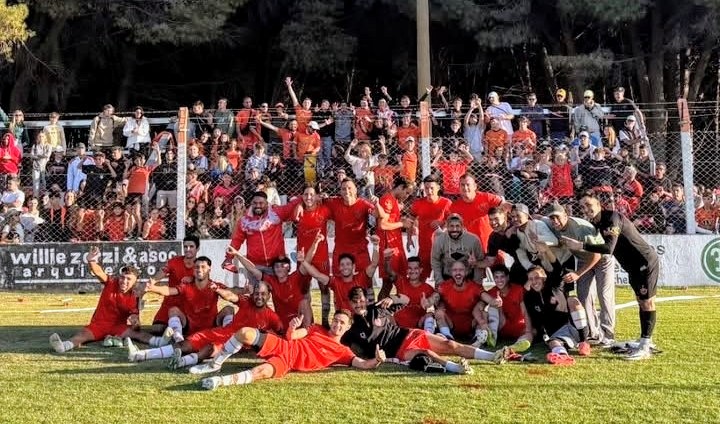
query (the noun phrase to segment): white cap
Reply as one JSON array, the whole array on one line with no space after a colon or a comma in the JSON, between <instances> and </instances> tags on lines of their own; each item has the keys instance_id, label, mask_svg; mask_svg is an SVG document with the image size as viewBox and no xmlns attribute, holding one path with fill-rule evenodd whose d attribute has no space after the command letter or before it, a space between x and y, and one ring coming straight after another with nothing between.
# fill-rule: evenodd
<instances>
[{"instance_id":1,"label":"white cap","mask_svg":"<svg viewBox=\"0 0 720 424\"><path fill-rule=\"evenodd\" d=\"M319 124L315 121L310 121L309 123L309 127L313 128L314 130L318 130L320 129Z\"/></svg>"}]
</instances>

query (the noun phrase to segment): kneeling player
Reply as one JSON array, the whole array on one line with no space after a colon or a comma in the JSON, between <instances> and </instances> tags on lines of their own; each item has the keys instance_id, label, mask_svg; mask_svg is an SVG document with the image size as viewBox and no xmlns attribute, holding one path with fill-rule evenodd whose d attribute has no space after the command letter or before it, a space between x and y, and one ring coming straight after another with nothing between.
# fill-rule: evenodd
<instances>
[{"instance_id":1,"label":"kneeling player","mask_svg":"<svg viewBox=\"0 0 720 424\"><path fill-rule=\"evenodd\" d=\"M281 378L291 371L307 372L321 370L333 365L344 365L362 369L370 369L378 367L385 359L384 352L377 350L375 359L365 360L358 357L348 348L340 343L340 339L351 326L352 320L349 311L336 311L329 330L314 324L310 329L298 328L302 321L302 316L293 319L284 339L269 333L265 333L254 328L241 328L225 345L222 352L213 361L220 365L226 359L241 349L244 344L258 349L258 356L266 360L266 362L249 370L230 375L205 378L201 382L202 387L209 390L228 385L250 384L254 381L271 378Z\"/></svg>"},{"instance_id":2,"label":"kneeling player","mask_svg":"<svg viewBox=\"0 0 720 424\"><path fill-rule=\"evenodd\" d=\"M125 266L121 268L118 276L109 277L98 262L100 251L97 247L93 247L87 257L89 270L97 279L104 286L99 299L98 304L89 324L68 340L63 341L57 333L52 334L49 339L51 347L58 353L64 353L87 342L105 340L104 346L121 346L123 337L133 337L139 327L139 312L138 308L139 298L134 289L139 275L139 270L132 266Z\"/></svg>"},{"instance_id":3,"label":"kneeling player","mask_svg":"<svg viewBox=\"0 0 720 424\"><path fill-rule=\"evenodd\" d=\"M510 347L516 352L522 352L530 348L532 339L532 329L523 300L524 290L521 285L510 283L510 270L503 265L493 265L492 272L495 286L482 294L483 301L488 304L488 326L494 339L500 338L513 340L514 344Z\"/></svg>"}]
</instances>

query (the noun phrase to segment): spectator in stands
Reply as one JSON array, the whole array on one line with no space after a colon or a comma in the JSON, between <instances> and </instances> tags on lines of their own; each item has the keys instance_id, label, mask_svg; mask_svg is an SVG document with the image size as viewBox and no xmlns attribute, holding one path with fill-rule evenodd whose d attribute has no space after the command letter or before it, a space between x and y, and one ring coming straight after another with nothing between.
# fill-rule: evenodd
<instances>
[{"instance_id":1,"label":"spectator in stands","mask_svg":"<svg viewBox=\"0 0 720 424\"><path fill-rule=\"evenodd\" d=\"M644 136L637 123L635 115L630 115L625 119L623 128L622 126L618 132L619 141L621 146L627 147L633 156L637 157L639 154L639 146L646 141Z\"/></svg>"},{"instance_id":2,"label":"spectator in stands","mask_svg":"<svg viewBox=\"0 0 720 424\"><path fill-rule=\"evenodd\" d=\"M521 145L525 150L529 150L530 153L535 152L537 143L537 135L529 128L530 120L524 116L518 117L519 129L512 134L512 146Z\"/></svg>"},{"instance_id":3,"label":"spectator in stands","mask_svg":"<svg viewBox=\"0 0 720 424\"><path fill-rule=\"evenodd\" d=\"M88 157L82 166L82 171L86 176L85 184L83 192L79 199L80 206L91 209L95 209L101 206L105 193L111 186L113 181L116 177L115 171L105 157L105 154L101 152L96 152L92 158Z\"/></svg>"},{"instance_id":4,"label":"spectator in stands","mask_svg":"<svg viewBox=\"0 0 720 424\"><path fill-rule=\"evenodd\" d=\"M13 211L11 210L21 211L25 201L25 193L20 188L20 180L17 178L9 178L7 181L7 189L4 191L0 200L6 211Z\"/></svg>"},{"instance_id":5,"label":"spectator in stands","mask_svg":"<svg viewBox=\"0 0 720 424\"><path fill-rule=\"evenodd\" d=\"M86 176L82 171L82 167L88 159L86 152L85 144L79 143L76 148L76 155L74 159L72 159L68 165L67 172L67 191L77 194L80 192L81 184L86 180ZM91 158L87 163L92 163Z\"/></svg>"},{"instance_id":6,"label":"spectator in stands","mask_svg":"<svg viewBox=\"0 0 720 424\"><path fill-rule=\"evenodd\" d=\"M105 241L112 241L116 242L126 240L129 222L130 218L130 214L124 210L122 203L118 202L115 202L111 205L109 217L103 209L98 210L99 226L99 231L101 234L101 239Z\"/></svg>"},{"instance_id":7,"label":"spectator in stands","mask_svg":"<svg viewBox=\"0 0 720 424\"><path fill-rule=\"evenodd\" d=\"M372 169L379 164L377 157L372 155L372 151L370 145L365 142L359 142L355 138L350 144L345 153L345 159L352 169L355 178L360 188L360 195L367 198L374 196L375 184L375 178ZM382 147L381 154L388 155L385 146L385 137L379 140ZM351 151L357 147L357 156L351 154Z\"/></svg>"},{"instance_id":8,"label":"spectator in stands","mask_svg":"<svg viewBox=\"0 0 720 424\"><path fill-rule=\"evenodd\" d=\"M577 134L584 130L588 132L595 147L599 145L601 134L601 123L604 118L604 113L601 107L594 99L594 94L592 90L586 90L583 96L584 100L582 105L578 106L573 110L572 117L572 121L574 133Z\"/></svg>"},{"instance_id":9,"label":"spectator in stands","mask_svg":"<svg viewBox=\"0 0 720 424\"><path fill-rule=\"evenodd\" d=\"M485 132L483 140L485 152L494 152L498 149L502 149L505 155L509 155L509 151L508 146L510 137L505 130L501 128L500 120L495 117L489 119L490 129ZM487 114L486 119L487 121Z\"/></svg>"},{"instance_id":10,"label":"spectator in stands","mask_svg":"<svg viewBox=\"0 0 720 424\"><path fill-rule=\"evenodd\" d=\"M667 169L667 165L663 162L657 162L654 175L648 179L647 183L645 186L647 190L652 191L656 190L657 186L661 188L661 197L663 197L670 194L672 189L672 181L666 174Z\"/></svg>"},{"instance_id":11,"label":"spectator in stands","mask_svg":"<svg viewBox=\"0 0 720 424\"><path fill-rule=\"evenodd\" d=\"M606 148L596 148L590 156L583 159L578 166L578 173L582 180L583 187L586 189L592 189L608 182L614 182L616 179L612 169L606 159Z\"/></svg>"},{"instance_id":12,"label":"spectator in stands","mask_svg":"<svg viewBox=\"0 0 720 424\"><path fill-rule=\"evenodd\" d=\"M634 159L633 164L636 168L638 172L638 180L645 185L654 174L655 163L653 158L650 153L649 145L645 143L641 143L639 146L639 154Z\"/></svg>"},{"instance_id":13,"label":"spectator in stands","mask_svg":"<svg viewBox=\"0 0 720 424\"><path fill-rule=\"evenodd\" d=\"M243 107L237 113L235 117L236 131L237 137L242 149L246 152L248 152L253 149L254 145L261 140L261 136L259 130L256 120L257 111L252 108L253 103L251 97L247 96L243 98Z\"/></svg>"},{"instance_id":14,"label":"spectator in stands","mask_svg":"<svg viewBox=\"0 0 720 424\"><path fill-rule=\"evenodd\" d=\"M135 219L138 231L142 231L142 221L141 206L147 210L149 203L148 192L149 194L149 179L151 174L158 166L162 164L162 160L158 145L154 143L151 147L152 152L147 161L142 153L137 153L133 162L134 163L126 172L124 179L128 180L127 189L127 203L132 205L132 214Z\"/></svg>"},{"instance_id":15,"label":"spectator in stands","mask_svg":"<svg viewBox=\"0 0 720 424\"><path fill-rule=\"evenodd\" d=\"M174 149L168 149L165 153L165 160L152 171L152 179L155 189L156 203L156 207L161 208L166 205L174 209L177 207L177 170L178 166Z\"/></svg>"},{"instance_id":16,"label":"spectator in stands","mask_svg":"<svg viewBox=\"0 0 720 424\"><path fill-rule=\"evenodd\" d=\"M49 116L49 124L43 127L42 132L46 134L48 144L56 151L60 151L64 153L67 149L67 147L64 129L58 122L61 115L57 112L51 112Z\"/></svg>"},{"instance_id":17,"label":"spectator in stands","mask_svg":"<svg viewBox=\"0 0 720 424\"><path fill-rule=\"evenodd\" d=\"M420 138L420 130L413 122L412 116L409 114L404 114L401 119L401 125L397 129L396 138L397 136L397 144L400 150L404 150L407 144L407 139L410 138L417 140Z\"/></svg>"},{"instance_id":18,"label":"spectator in stands","mask_svg":"<svg viewBox=\"0 0 720 424\"><path fill-rule=\"evenodd\" d=\"M407 138L407 144L404 150L397 158L398 164L398 170L400 174L404 179L413 184L415 183L417 179L418 157L416 147L416 141L412 138ZM388 180L393 182L394 175L393 174L393 179Z\"/></svg>"},{"instance_id":19,"label":"spectator in stands","mask_svg":"<svg viewBox=\"0 0 720 424\"><path fill-rule=\"evenodd\" d=\"M618 133L623 129L626 119L635 115L637 108L632 100L625 98L625 89L621 86L615 88L613 92L614 102L610 104L610 109L609 120L612 128Z\"/></svg>"},{"instance_id":20,"label":"spectator in stands","mask_svg":"<svg viewBox=\"0 0 720 424\"><path fill-rule=\"evenodd\" d=\"M127 138L126 143L126 148L144 152L151 140L150 133L150 127L148 119L144 115L144 111L142 107L136 105L134 112L134 116L127 119L123 129L123 135Z\"/></svg>"},{"instance_id":21,"label":"spectator in stands","mask_svg":"<svg viewBox=\"0 0 720 424\"><path fill-rule=\"evenodd\" d=\"M210 160L209 167L209 175L213 183L216 183L220 181L223 174L227 173L234 174L235 172L234 168L230 164L226 156L222 154L213 153Z\"/></svg>"},{"instance_id":22,"label":"spectator in stands","mask_svg":"<svg viewBox=\"0 0 720 424\"><path fill-rule=\"evenodd\" d=\"M513 175L519 180L518 191L518 201L525 204L529 207L531 213L537 213L539 210L539 191L540 181L546 179L548 175L537 169L535 160L527 159L523 163L522 168L519 170L514 172Z\"/></svg>"},{"instance_id":23,"label":"spectator in stands","mask_svg":"<svg viewBox=\"0 0 720 424\"><path fill-rule=\"evenodd\" d=\"M28 131L24 121L24 114L22 110L15 110L10 118L4 112L0 107L0 119L6 126L9 132L13 134L16 147L19 149L21 157L25 151L29 151L31 146Z\"/></svg>"},{"instance_id":24,"label":"spectator in stands","mask_svg":"<svg viewBox=\"0 0 720 424\"><path fill-rule=\"evenodd\" d=\"M233 200L230 213L227 215L228 221L229 219L230 230L234 232L235 225L238 221L245 213L246 211L244 198L241 195L237 195Z\"/></svg>"},{"instance_id":25,"label":"spectator in stands","mask_svg":"<svg viewBox=\"0 0 720 424\"><path fill-rule=\"evenodd\" d=\"M266 146L264 142L256 142L253 148L253 154L246 159L245 164L245 172L246 178L250 178L251 170L256 168L259 174L263 174L267 168L268 162L268 157L266 153Z\"/></svg>"},{"instance_id":26,"label":"spectator in stands","mask_svg":"<svg viewBox=\"0 0 720 424\"><path fill-rule=\"evenodd\" d=\"M188 163L188 169L192 169L196 171L198 175L206 173L208 170L209 164L206 156L200 154L200 149L198 144L192 143L188 148L188 155L187 159Z\"/></svg>"},{"instance_id":27,"label":"spectator in stands","mask_svg":"<svg viewBox=\"0 0 720 424\"><path fill-rule=\"evenodd\" d=\"M265 171L265 175L272 181L280 185L281 192L285 192L284 187L289 186L285 180L285 170L286 166L282 161L280 154L274 151L269 158L268 166Z\"/></svg>"},{"instance_id":28,"label":"spectator in stands","mask_svg":"<svg viewBox=\"0 0 720 424\"><path fill-rule=\"evenodd\" d=\"M165 239L166 228L164 223L160 216L158 208L153 208L150 212L147 219L143 224L142 239L154 241L161 240Z\"/></svg>"},{"instance_id":29,"label":"spectator in stands","mask_svg":"<svg viewBox=\"0 0 720 424\"><path fill-rule=\"evenodd\" d=\"M44 220L40 215L39 202L38 198L32 197L26 203L27 210L21 214L19 218L24 232L24 243L30 243L36 241L35 236L36 232Z\"/></svg>"},{"instance_id":30,"label":"spectator in stands","mask_svg":"<svg viewBox=\"0 0 720 424\"><path fill-rule=\"evenodd\" d=\"M556 90L555 97L555 102L549 109L549 115L548 126L550 134L549 134L554 146L564 142L568 138L570 137L570 107L566 99L567 93L565 89L560 88Z\"/></svg>"},{"instance_id":31,"label":"spectator in stands","mask_svg":"<svg viewBox=\"0 0 720 424\"><path fill-rule=\"evenodd\" d=\"M112 147L115 143L114 136L114 129L124 126L126 119L118 117L114 113L114 108L110 103L103 106L103 112L95 117L92 121L90 128L88 140L88 146L93 150L100 148Z\"/></svg>"},{"instance_id":32,"label":"spectator in stands","mask_svg":"<svg viewBox=\"0 0 720 424\"><path fill-rule=\"evenodd\" d=\"M442 176L442 190L443 196L453 200L459 198L460 194L460 178L467 173L468 167L472 163L473 159L469 152L467 145L463 143L457 149L453 148L448 153L447 159L436 159L431 165Z\"/></svg>"},{"instance_id":33,"label":"spectator in stands","mask_svg":"<svg viewBox=\"0 0 720 424\"><path fill-rule=\"evenodd\" d=\"M232 200L239 192L239 185L233 181L233 172L226 172L222 174L221 181L214 189L212 195L212 199L224 199L225 204L230 204Z\"/></svg>"},{"instance_id":34,"label":"spectator in stands","mask_svg":"<svg viewBox=\"0 0 720 424\"><path fill-rule=\"evenodd\" d=\"M640 203L640 201L644 193L643 185L637 180L637 169L633 166L629 166L625 168L624 173L619 183L622 190L622 196L627 202L630 208L630 213L628 214L628 218L632 218Z\"/></svg>"},{"instance_id":35,"label":"spectator in stands","mask_svg":"<svg viewBox=\"0 0 720 424\"><path fill-rule=\"evenodd\" d=\"M480 162L484 151L484 147L483 140L485 123L481 100L479 99L474 99L470 101L470 106L467 113L464 118L464 126L463 135L469 147L469 151L476 162Z\"/></svg>"},{"instance_id":36,"label":"spectator in stands","mask_svg":"<svg viewBox=\"0 0 720 424\"><path fill-rule=\"evenodd\" d=\"M684 188L681 184L673 184L672 191L672 197L665 200L662 204L666 218L666 225L665 234L682 234L686 233L685 201Z\"/></svg>"},{"instance_id":37,"label":"spectator in stands","mask_svg":"<svg viewBox=\"0 0 720 424\"><path fill-rule=\"evenodd\" d=\"M226 98L220 98L217 103L217 109L212 113L213 119L214 129L219 129L222 133L227 134L231 138L233 138L235 127L233 114L231 110L227 109L228 101Z\"/></svg>"},{"instance_id":38,"label":"spectator in stands","mask_svg":"<svg viewBox=\"0 0 720 424\"><path fill-rule=\"evenodd\" d=\"M703 193L702 206L696 209L695 213L695 217L697 225L697 232L701 234L718 234L718 226L720 219L720 212L711 191Z\"/></svg>"},{"instance_id":39,"label":"spectator in stands","mask_svg":"<svg viewBox=\"0 0 720 424\"><path fill-rule=\"evenodd\" d=\"M373 115L367 100L364 99L360 101L360 106L354 109L355 118L354 131L355 138L361 141L366 141L370 140L370 133L374 125Z\"/></svg>"},{"instance_id":40,"label":"spectator in stands","mask_svg":"<svg viewBox=\"0 0 720 424\"><path fill-rule=\"evenodd\" d=\"M544 133L545 119L544 110L542 106L537 105L537 97L534 92L530 92L526 97L527 104L521 107L521 115L525 117L529 120L529 129L538 137L542 137Z\"/></svg>"},{"instance_id":41,"label":"spectator in stands","mask_svg":"<svg viewBox=\"0 0 720 424\"><path fill-rule=\"evenodd\" d=\"M330 103L328 99L323 99L319 108L314 111L312 120L318 123L318 134L320 138L320 154L317 166L318 171L322 174L331 167L332 155L334 141L333 138L335 131L335 125L332 111L330 108Z\"/></svg>"},{"instance_id":42,"label":"spectator in stands","mask_svg":"<svg viewBox=\"0 0 720 424\"><path fill-rule=\"evenodd\" d=\"M603 129L603 136L601 140L601 145L610 151L610 155L617 155L619 151L620 145L618 142L616 132L612 126L605 126Z\"/></svg>"},{"instance_id":43,"label":"spectator in stands","mask_svg":"<svg viewBox=\"0 0 720 424\"><path fill-rule=\"evenodd\" d=\"M20 221L20 209L12 209L5 214L5 219L2 223L2 229L0 232L0 242L4 244L19 244L24 242L24 231Z\"/></svg>"},{"instance_id":44,"label":"spectator in stands","mask_svg":"<svg viewBox=\"0 0 720 424\"><path fill-rule=\"evenodd\" d=\"M217 239L227 239L231 236L230 228L230 224L223 209L217 207L213 209L212 217L208 225L208 231L210 238Z\"/></svg>"},{"instance_id":45,"label":"spectator in stands","mask_svg":"<svg viewBox=\"0 0 720 424\"><path fill-rule=\"evenodd\" d=\"M666 228L666 223L665 212L661 203L665 197L661 187L657 187L651 191L642 199L635 216L634 223L640 232L646 234L661 234L665 232Z\"/></svg>"},{"instance_id":46,"label":"spectator in stands","mask_svg":"<svg viewBox=\"0 0 720 424\"><path fill-rule=\"evenodd\" d=\"M128 168L131 164L130 160L124 155L123 149L119 146L114 146L111 150L109 161L114 170L117 177L116 181L122 181L125 174Z\"/></svg>"},{"instance_id":47,"label":"spectator in stands","mask_svg":"<svg viewBox=\"0 0 720 424\"><path fill-rule=\"evenodd\" d=\"M32 161L33 196L38 197L46 190L46 171L48 162L52 152L52 147L47 142L47 135L43 132L38 132L35 143L30 150L30 154L29 157Z\"/></svg>"},{"instance_id":48,"label":"spectator in stands","mask_svg":"<svg viewBox=\"0 0 720 424\"><path fill-rule=\"evenodd\" d=\"M295 110L295 118L298 124L298 130L300 133L304 132L312 119L312 110L311 112L312 100L308 97L304 98L301 105L292 86L293 81L290 77L286 77L285 82Z\"/></svg>"},{"instance_id":49,"label":"spectator in stands","mask_svg":"<svg viewBox=\"0 0 720 424\"><path fill-rule=\"evenodd\" d=\"M8 176L13 177L18 175L21 162L22 154L21 150L16 145L14 135L9 132L5 132L0 140L0 188L4 187Z\"/></svg>"},{"instance_id":50,"label":"spectator in stands","mask_svg":"<svg viewBox=\"0 0 720 424\"><path fill-rule=\"evenodd\" d=\"M333 104L335 136L335 146L339 145L341 150L340 154L335 156L341 156L347 146L353 137L353 129L354 115L352 110L348 106L347 102L341 102L338 107L337 103Z\"/></svg>"},{"instance_id":51,"label":"spectator in stands","mask_svg":"<svg viewBox=\"0 0 720 424\"><path fill-rule=\"evenodd\" d=\"M212 114L204 109L204 103L199 100L193 103L191 111L188 118L188 135L189 139L199 139L203 133L211 133L212 129Z\"/></svg>"},{"instance_id":52,"label":"spectator in stands","mask_svg":"<svg viewBox=\"0 0 720 424\"><path fill-rule=\"evenodd\" d=\"M515 116L512 107L506 102L501 102L497 92L490 92L488 95L489 104L485 111L485 118L488 122L493 118L497 119L501 129L507 133L506 142L509 142L513 133L512 120Z\"/></svg>"},{"instance_id":53,"label":"spectator in stands","mask_svg":"<svg viewBox=\"0 0 720 424\"><path fill-rule=\"evenodd\" d=\"M481 183L480 190L497 194L499 196L505 196L506 192L510 193L509 185L513 178L511 173L503 161L492 155L485 155L478 167L475 173Z\"/></svg>"}]
</instances>

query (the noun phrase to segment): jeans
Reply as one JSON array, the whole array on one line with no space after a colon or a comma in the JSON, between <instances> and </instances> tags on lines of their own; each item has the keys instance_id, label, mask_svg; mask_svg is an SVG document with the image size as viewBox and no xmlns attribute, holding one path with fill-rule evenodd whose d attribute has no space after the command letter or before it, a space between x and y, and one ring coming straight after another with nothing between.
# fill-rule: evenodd
<instances>
[{"instance_id":1,"label":"jeans","mask_svg":"<svg viewBox=\"0 0 720 424\"><path fill-rule=\"evenodd\" d=\"M332 157L333 137L321 137L321 149L319 161L318 171L322 172L331 168L332 164Z\"/></svg>"},{"instance_id":2,"label":"jeans","mask_svg":"<svg viewBox=\"0 0 720 424\"><path fill-rule=\"evenodd\" d=\"M32 169L33 187L33 195L36 199L40 197L40 193L46 190L46 170L38 170Z\"/></svg>"}]
</instances>

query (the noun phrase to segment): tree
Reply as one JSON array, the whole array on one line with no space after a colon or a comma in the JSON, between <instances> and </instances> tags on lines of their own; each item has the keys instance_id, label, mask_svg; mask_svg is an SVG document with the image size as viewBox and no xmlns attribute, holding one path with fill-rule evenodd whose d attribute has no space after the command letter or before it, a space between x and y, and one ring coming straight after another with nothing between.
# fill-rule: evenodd
<instances>
[{"instance_id":1,"label":"tree","mask_svg":"<svg viewBox=\"0 0 720 424\"><path fill-rule=\"evenodd\" d=\"M15 47L26 42L31 37L35 34L31 31L27 29L26 22L29 12L27 5L23 4L8 6L6 0L0 0L0 28L3 28L0 32L0 54L6 61L13 61L13 55Z\"/></svg>"}]
</instances>

